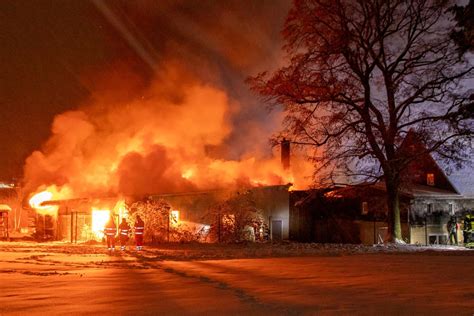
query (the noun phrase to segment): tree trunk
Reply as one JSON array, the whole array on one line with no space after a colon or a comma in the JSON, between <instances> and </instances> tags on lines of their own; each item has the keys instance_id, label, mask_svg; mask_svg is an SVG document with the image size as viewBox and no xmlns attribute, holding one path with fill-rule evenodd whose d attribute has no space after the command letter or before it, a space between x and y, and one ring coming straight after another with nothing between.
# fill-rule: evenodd
<instances>
[{"instance_id":1,"label":"tree trunk","mask_svg":"<svg viewBox=\"0 0 474 316\"><path fill-rule=\"evenodd\" d=\"M388 242L397 242L402 241L400 214L399 191L399 185L397 180L388 178L386 180L387 201L388 211L388 219L387 217L388 225L388 234L387 238L386 238Z\"/></svg>"}]
</instances>

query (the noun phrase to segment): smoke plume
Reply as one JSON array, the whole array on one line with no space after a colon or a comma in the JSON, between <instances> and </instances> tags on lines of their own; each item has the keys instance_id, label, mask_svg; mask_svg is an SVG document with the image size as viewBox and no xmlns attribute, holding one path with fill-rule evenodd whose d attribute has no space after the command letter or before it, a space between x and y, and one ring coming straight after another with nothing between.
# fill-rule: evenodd
<instances>
[{"instance_id":1,"label":"smoke plume","mask_svg":"<svg viewBox=\"0 0 474 316\"><path fill-rule=\"evenodd\" d=\"M34 191L55 186L59 198L118 195L137 196L154 193L166 193L192 191L240 185L282 184L293 181L289 173L280 166L279 157L268 157L268 150L261 150L259 141L249 147L250 141L267 137L258 128L243 129L231 119L242 110L242 105L217 86L200 81L178 62L169 60L162 64L160 73L148 84L144 84L128 70L115 68L95 81L96 90L86 104L78 109L62 113L55 118L52 128L52 135L41 151L35 151L27 160L25 166L26 191ZM232 153L225 141L237 130L247 138L246 148L239 148ZM231 158L236 152L242 153L237 159Z\"/></svg>"}]
</instances>

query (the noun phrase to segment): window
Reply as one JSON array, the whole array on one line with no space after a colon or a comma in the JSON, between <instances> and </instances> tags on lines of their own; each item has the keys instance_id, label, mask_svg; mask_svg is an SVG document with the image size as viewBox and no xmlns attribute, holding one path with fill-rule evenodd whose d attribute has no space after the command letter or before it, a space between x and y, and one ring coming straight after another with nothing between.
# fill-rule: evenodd
<instances>
[{"instance_id":1,"label":"window","mask_svg":"<svg viewBox=\"0 0 474 316\"><path fill-rule=\"evenodd\" d=\"M427 185L432 186L436 185L435 184L435 177L433 173L428 173L427 176Z\"/></svg>"},{"instance_id":2,"label":"window","mask_svg":"<svg viewBox=\"0 0 474 316\"><path fill-rule=\"evenodd\" d=\"M449 203L449 214L454 215L454 211L453 204L451 203Z\"/></svg>"},{"instance_id":3,"label":"window","mask_svg":"<svg viewBox=\"0 0 474 316\"><path fill-rule=\"evenodd\" d=\"M432 203L428 203L427 206L427 213L430 214L432 213L433 209L433 205Z\"/></svg>"},{"instance_id":4,"label":"window","mask_svg":"<svg viewBox=\"0 0 474 316\"><path fill-rule=\"evenodd\" d=\"M364 201L363 203L362 201L361 210L361 214L363 215L367 215L368 213L368 202Z\"/></svg>"},{"instance_id":5,"label":"window","mask_svg":"<svg viewBox=\"0 0 474 316\"><path fill-rule=\"evenodd\" d=\"M448 240L448 236L444 234L430 234L429 237L429 244L432 245L443 245L447 244Z\"/></svg>"},{"instance_id":6,"label":"window","mask_svg":"<svg viewBox=\"0 0 474 316\"><path fill-rule=\"evenodd\" d=\"M170 220L171 224L178 224L179 220L179 210L172 210L170 214Z\"/></svg>"},{"instance_id":7,"label":"window","mask_svg":"<svg viewBox=\"0 0 474 316\"><path fill-rule=\"evenodd\" d=\"M232 229L235 227L235 215L233 214L223 214L222 218L222 222L223 226L227 228Z\"/></svg>"}]
</instances>

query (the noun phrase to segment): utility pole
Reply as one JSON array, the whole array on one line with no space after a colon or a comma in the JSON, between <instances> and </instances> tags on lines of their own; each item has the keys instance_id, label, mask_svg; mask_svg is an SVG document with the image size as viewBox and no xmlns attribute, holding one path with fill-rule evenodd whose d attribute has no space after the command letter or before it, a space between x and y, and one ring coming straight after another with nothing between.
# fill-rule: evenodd
<instances>
[{"instance_id":1,"label":"utility pole","mask_svg":"<svg viewBox=\"0 0 474 316\"><path fill-rule=\"evenodd\" d=\"M167 240L169 244L170 241L170 224L171 210L169 209L168 208L167 224Z\"/></svg>"},{"instance_id":2,"label":"utility pole","mask_svg":"<svg viewBox=\"0 0 474 316\"><path fill-rule=\"evenodd\" d=\"M15 193L16 191L17 197L17 205L15 209L14 222L14 230L19 232L21 224L21 219L23 207L22 203L23 197L23 193L21 184L14 183Z\"/></svg>"},{"instance_id":3,"label":"utility pole","mask_svg":"<svg viewBox=\"0 0 474 316\"><path fill-rule=\"evenodd\" d=\"M218 221L218 243L222 242L221 241L221 213L219 208L217 219Z\"/></svg>"}]
</instances>

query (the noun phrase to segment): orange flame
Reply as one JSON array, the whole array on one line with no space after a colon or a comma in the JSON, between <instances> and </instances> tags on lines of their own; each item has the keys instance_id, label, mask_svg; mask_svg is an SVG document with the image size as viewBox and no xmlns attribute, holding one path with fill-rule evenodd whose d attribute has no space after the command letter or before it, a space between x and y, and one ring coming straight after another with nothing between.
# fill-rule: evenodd
<instances>
[{"instance_id":1,"label":"orange flame","mask_svg":"<svg viewBox=\"0 0 474 316\"><path fill-rule=\"evenodd\" d=\"M36 209L37 212L44 215L50 215L54 216L57 215L58 207L59 206L53 205L45 205L42 203L53 200L53 193L49 191L42 191L30 197L29 203L32 208Z\"/></svg>"},{"instance_id":2,"label":"orange flame","mask_svg":"<svg viewBox=\"0 0 474 316\"><path fill-rule=\"evenodd\" d=\"M109 219L111 215L111 214L110 210L107 210L92 208L92 224L91 228L95 238L101 240L104 236L104 230L105 226Z\"/></svg>"},{"instance_id":3,"label":"orange flame","mask_svg":"<svg viewBox=\"0 0 474 316\"><path fill-rule=\"evenodd\" d=\"M56 183L50 199L59 199L119 195L126 196L193 191L245 185L271 185L293 183L295 187L305 187L309 182L306 176L311 173L305 160L292 156L291 170L285 170L281 165L278 149L274 149L273 155L261 148L268 144L268 135L263 134L265 129L256 123L248 125L244 122L234 123L231 118L242 109L242 105L232 99L222 90L189 77L188 72L173 65L164 65L160 77L167 80L153 81L148 88L133 97L128 96L126 100L117 100L118 89L105 89L114 92L111 97L107 92L95 93L90 104L78 110L60 114L55 118L52 128L52 135L42 151L37 151L28 157L25 166L26 190L43 191L45 183ZM237 133L242 139L231 145L226 142ZM40 209L41 205L37 203L35 208ZM134 86L128 82L123 86Z\"/></svg>"}]
</instances>

